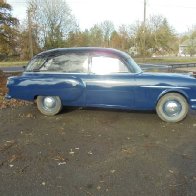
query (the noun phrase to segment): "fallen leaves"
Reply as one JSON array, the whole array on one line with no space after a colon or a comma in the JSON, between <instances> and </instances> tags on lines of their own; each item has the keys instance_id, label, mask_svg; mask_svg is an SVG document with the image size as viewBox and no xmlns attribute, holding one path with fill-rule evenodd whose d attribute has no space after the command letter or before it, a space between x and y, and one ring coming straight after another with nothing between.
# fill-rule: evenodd
<instances>
[{"instance_id":1,"label":"fallen leaves","mask_svg":"<svg viewBox=\"0 0 196 196\"><path fill-rule=\"evenodd\" d=\"M6 141L4 144L0 145L0 152L3 152L7 150L16 144L16 141L12 140L10 141Z\"/></svg>"},{"instance_id":2,"label":"fallen leaves","mask_svg":"<svg viewBox=\"0 0 196 196\"><path fill-rule=\"evenodd\" d=\"M28 118L33 118L34 117L33 114L29 113L25 116Z\"/></svg>"},{"instance_id":3,"label":"fallen leaves","mask_svg":"<svg viewBox=\"0 0 196 196\"><path fill-rule=\"evenodd\" d=\"M169 173L174 174L174 171L173 170L169 170Z\"/></svg>"},{"instance_id":4,"label":"fallen leaves","mask_svg":"<svg viewBox=\"0 0 196 196\"><path fill-rule=\"evenodd\" d=\"M57 156L50 158L56 161L64 161L65 160L61 155L57 155Z\"/></svg>"},{"instance_id":5,"label":"fallen leaves","mask_svg":"<svg viewBox=\"0 0 196 196\"><path fill-rule=\"evenodd\" d=\"M122 153L127 154L133 154L135 151L135 147L131 148L122 148L121 151Z\"/></svg>"},{"instance_id":6,"label":"fallen leaves","mask_svg":"<svg viewBox=\"0 0 196 196\"><path fill-rule=\"evenodd\" d=\"M89 150L88 155L93 155L92 151L90 151Z\"/></svg>"},{"instance_id":7,"label":"fallen leaves","mask_svg":"<svg viewBox=\"0 0 196 196\"><path fill-rule=\"evenodd\" d=\"M116 172L116 170L110 170L110 174L111 172L112 174Z\"/></svg>"},{"instance_id":8,"label":"fallen leaves","mask_svg":"<svg viewBox=\"0 0 196 196\"><path fill-rule=\"evenodd\" d=\"M46 185L46 182L44 182L40 183L44 186Z\"/></svg>"},{"instance_id":9,"label":"fallen leaves","mask_svg":"<svg viewBox=\"0 0 196 196\"><path fill-rule=\"evenodd\" d=\"M75 153L71 148L69 154L72 155L76 154Z\"/></svg>"},{"instance_id":10,"label":"fallen leaves","mask_svg":"<svg viewBox=\"0 0 196 196\"><path fill-rule=\"evenodd\" d=\"M19 160L19 156L18 156L14 154L14 155L11 156L9 160L9 163L11 163L17 160L18 158Z\"/></svg>"},{"instance_id":11,"label":"fallen leaves","mask_svg":"<svg viewBox=\"0 0 196 196\"><path fill-rule=\"evenodd\" d=\"M73 151L72 147L69 152L70 155L74 155L75 153L75 151ZM79 151L81 149L78 147L73 148L77 151Z\"/></svg>"},{"instance_id":12,"label":"fallen leaves","mask_svg":"<svg viewBox=\"0 0 196 196\"><path fill-rule=\"evenodd\" d=\"M100 190L101 188L101 186L97 186L97 190Z\"/></svg>"},{"instance_id":13,"label":"fallen leaves","mask_svg":"<svg viewBox=\"0 0 196 196\"><path fill-rule=\"evenodd\" d=\"M57 165L59 166L64 165L66 165L69 160L70 159L64 158L66 157L62 154L59 154L55 156L50 159L57 161Z\"/></svg>"},{"instance_id":14,"label":"fallen leaves","mask_svg":"<svg viewBox=\"0 0 196 196\"><path fill-rule=\"evenodd\" d=\"M59 161L58 166L63 165L67 164L65 163L67 162L60 162Z\"/></svg>"},{"instance_id":15,"label":"fallen leaves","mask_svg":"<svg viewBox=\"0 0 196 196\"><path fill-rule=\"evenodd\" d=\"M10 107L15 107L19 106L28 105L29 103L30 102L16 100L14 99L9 100L5 99L5 96L8 90L7 90L6 86L7 78L9 76L4 75L6 74L0 73L0 110L3 109Z\"/></svg>"}]
</instances>

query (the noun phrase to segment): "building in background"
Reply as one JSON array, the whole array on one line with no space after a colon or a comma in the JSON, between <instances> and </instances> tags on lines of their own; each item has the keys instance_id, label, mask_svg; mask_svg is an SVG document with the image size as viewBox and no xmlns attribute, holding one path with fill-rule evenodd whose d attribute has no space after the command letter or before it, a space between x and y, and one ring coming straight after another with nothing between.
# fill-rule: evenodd
<instances>
[{"instance_id":1,"label":"building in background","mask_svg":"<svg viewBox=\"0 0 196 196\"><path fill-rule=\"evenodd\" d=\"M194 39L188 39L184 41L184 42L179 45L179 56L196 56L196 38Z\"/></svg>"}]
</instances>

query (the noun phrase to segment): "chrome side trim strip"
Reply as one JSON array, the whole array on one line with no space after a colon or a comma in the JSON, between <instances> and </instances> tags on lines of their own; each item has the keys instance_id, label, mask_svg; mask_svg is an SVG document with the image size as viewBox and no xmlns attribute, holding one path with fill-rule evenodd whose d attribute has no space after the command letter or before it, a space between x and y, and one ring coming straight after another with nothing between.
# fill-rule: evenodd
<instances>
[{"instance_id":1,"label":"chrome side trim strip","mask_svg":"<svg viewBox=\"0 0 196 196\"><path fill-rule=\"evenodd\" d=\"M172 89L170 88L175 89L191 89L187 87L183 87L169 86L142 86L140 87L151 88L161 88Z\"/></svg>"},{"instance_id":2,"label":"chrome side trim strip","mask_svg":"<svg viewBox=\"0 0 196 196\"><path fill-rule=\"evenodd\" d=\"M72 73L68 72L70 73L66 72L40 72L42 71L38 72L32 72L28 71L30 72L26 71L28 72L22 72L25 74L56 74L54 75L59 74L70 75L74 75L72 74L77 75L89 75L89 73Z\"/></svg>"}]
</instances>

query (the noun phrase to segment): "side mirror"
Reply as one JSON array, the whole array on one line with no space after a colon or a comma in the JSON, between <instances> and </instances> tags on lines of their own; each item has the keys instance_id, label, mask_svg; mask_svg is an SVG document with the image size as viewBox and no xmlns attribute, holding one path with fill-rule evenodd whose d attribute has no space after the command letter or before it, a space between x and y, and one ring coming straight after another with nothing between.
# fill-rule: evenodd
<instances>
[{"instance_id":1,"label":"side mirror","mask_svg":"<svg viewBox=\"0 0 196 196\"><path fill-rule=\"evenodd\" d=\"M25 65L23 66L22 66L24 70L26 69L26 65Z\"/></svg>"}]
</instances>

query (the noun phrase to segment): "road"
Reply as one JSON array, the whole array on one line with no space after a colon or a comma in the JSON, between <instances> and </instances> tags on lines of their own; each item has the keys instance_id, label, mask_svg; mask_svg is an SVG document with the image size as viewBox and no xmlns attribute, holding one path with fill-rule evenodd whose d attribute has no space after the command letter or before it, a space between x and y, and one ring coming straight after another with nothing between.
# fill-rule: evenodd
<instances>
[{"instance_id":1,"label":"road","mask_svg":"<svg viewBox=\"0 0 196 196\"><path fill-rule=\"evenodd\" d=\"M89 195L134 196L158 196L196 196L196 112L190 112L189 116L181 123L173 124L162 122L155 113L132 112L115 110L105 110L64 108L62 113L54 117L46 117L39 113L34 104L16 108L0 110L0 186L1 195L14 195L18 196L27 195L55 195L84 196Z\"/></svg>"},{"instance_id":2,"label":"road","mask_svg":"<svg viewBox=\"0 0 196 196\"><path fill-rule=\"evenodd\" d=\"M25 69L21 66L10 66L8 67L0 67L0 71L1 70L6 73L7 72L12 72L10 73L19 72L23 72L24 70Z\"/></svg>"}]
</instances>

